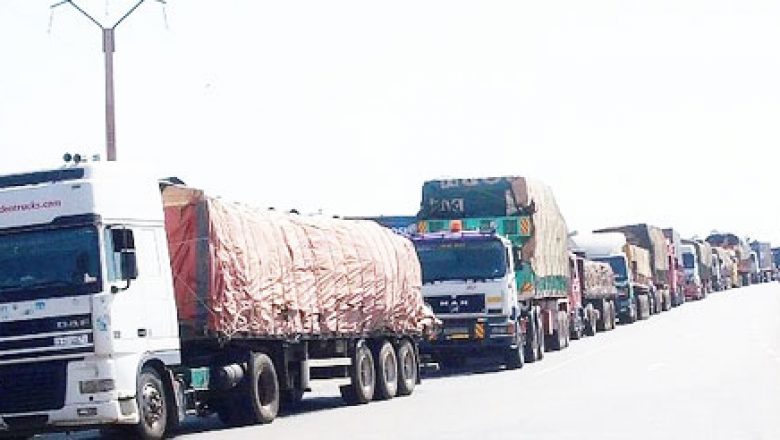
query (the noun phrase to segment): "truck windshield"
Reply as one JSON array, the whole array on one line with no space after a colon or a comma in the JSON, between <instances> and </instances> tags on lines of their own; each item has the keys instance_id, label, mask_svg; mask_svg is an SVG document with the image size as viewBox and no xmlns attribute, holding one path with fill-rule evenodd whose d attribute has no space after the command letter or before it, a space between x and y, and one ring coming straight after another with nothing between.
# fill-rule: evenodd
<instances>
[{"instance_id":1,"label":"truck windshield","mask_svg":"<svg viewBox=\"0 0 780 440\"><path fill-rule=\"evenodd\" d=\"M0 303L25 300L93 293L100 292L100 278L99 249L97 228L93 226L82 227L39 230L4 234L0 235Z\"/></svg>"},{"instance_id":2,"label":"truck windshield","mask_svg":"<svg viewBox=\"0 0 780 440\"><path fill-rule=\"evenodd\" d=\"M684 268L689 269L693 269L695 266L695 259L693 254L687 253L685 253L681 256L683 256L683 264Z\"/></svg>"},{"instance_id":3,"label":"truck windshield","mask_svg":"<svg viewBox=\"0 0 780 440\"><path fill-rule=\"evenodd\" d=\"M596 258L593 260L608 263L611 267L615 275L615 280L618 282L624 282L628 280L627 270L626 265L625 258L618 256L614 256L614 257Z\"/></svg>"},{"instance_id":4,"label":"truck windshield","mask_svg":"<svg viewBox=\"0 0 780 440\"><path fill-rule=\"evenodd\" d=\"M415 242L422 269L424 283L436 281L467 279L477 279L482 280L499 278L506 275L507 269L506 251L502 243L496 240L484 241L454 241L432 242Z\"/></svg>"}]
</instances>

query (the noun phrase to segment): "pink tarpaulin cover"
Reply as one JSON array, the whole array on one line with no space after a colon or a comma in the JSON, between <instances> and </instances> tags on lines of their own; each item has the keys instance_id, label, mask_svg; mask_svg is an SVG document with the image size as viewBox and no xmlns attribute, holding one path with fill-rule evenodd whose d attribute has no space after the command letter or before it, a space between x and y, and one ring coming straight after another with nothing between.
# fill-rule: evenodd
<instances>
[{"instance_id":1,"label":"pink tarpaulin cover","mask_svg":"<svg viewBox=\"0 0 780 440\"><path fill-rule=\"evenodd\" d=\"M289 339L312 336L345 336L384 333L420 334L433 318L422 300L420 266L412 242L372 222L334 219L286 214L257 209L208 197L202 191L172 185L164 190L165 219L182 337L198 337L215 334L221 337L267 337Z\"/></svg>"}]
</instances>

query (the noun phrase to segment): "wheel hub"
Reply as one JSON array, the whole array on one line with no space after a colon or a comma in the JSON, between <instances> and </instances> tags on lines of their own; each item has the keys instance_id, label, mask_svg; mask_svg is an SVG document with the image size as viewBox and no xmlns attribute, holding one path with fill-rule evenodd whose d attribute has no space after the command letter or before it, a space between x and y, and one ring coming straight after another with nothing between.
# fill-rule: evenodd
<instances>
[{"instance_id":1,"label":"wheel hub","mask_svg":"<svg viewBox=\"0 0 780 440\"><path fill-rule=\"evenodd\" d=\"M160 391L154 386L150 384L147 384L142 391L144 409L143 414L146 423L151 426L158 422L163 417L164 407Z\"/></svg>"}]
</instances>

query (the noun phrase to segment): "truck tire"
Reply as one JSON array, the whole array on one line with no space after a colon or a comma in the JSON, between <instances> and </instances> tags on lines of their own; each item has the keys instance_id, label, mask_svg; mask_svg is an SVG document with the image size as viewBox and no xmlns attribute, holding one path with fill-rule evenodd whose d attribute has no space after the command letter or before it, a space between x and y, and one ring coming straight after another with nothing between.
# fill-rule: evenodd
<instances>
[{"instance_id":1,"label":"truck tire","mask_svg":"<svg viewBox=\"0 0 780 440\"><path fill-rule=\"evenodd\" d=\"M418 379L418 362L415 350L413 344L408 340L404 340L399 343L397 350L398 366L398 396L406 396L412 394L417 383Z\"/></svg>"},{"instance_id":2,"label":"truck tire","mask_svg":"<svg viewBox=\"0 0 780 440\"><path fill-rule=\"evenodd\" d=\"M275 419L278 413L280 400L280 389L277 374L273 363L271 359L268 355L261 353L253 353L250 360L249 377L249 395L251 400L252 408L253 423L265 424L270 423Z\"/></svg>"},{"instance_id":3,"label":"truck tire","mask_svg":"<svg viewBox=\"0 0 780 440\"><path fill-rule=\"evenodd\" d=\"M351 381L350 385L340 387L340 392L343 400L349 404L364 404L369 402L373 399L376 377L373 356L363 340L356 344L355 351L352 358L352 364L349 369Z\"/></svg>"},{"instance_id":4,"label":"truck tire","mask_svg":"<svg viewBox=\"0 0 780 440\"><path fill-rule=\"evenodd\" d=\"M545 341L549 344L550 351L559 351L567 346L567 336L568 332L567 327L567 320L564 313L559 312L557 315L557 328L553 330L552 335L549 336L549 341Z\"/></svg>"},{"instance_id":5,"label":"truck tire","mask_svg":"<svg viewBox=\"0 0 780 440\"><path fill-rule=\"evenodd\" d=\"M609 326L608 330L612 330L616 328L617 322L617 314L615 305L614 301L609 303L610 317L609 322Z\"/></svg>"},{"instance_id":6,"label":"truck tire","mask_svg":"<svg viewBox=\"0 0 780 440\"><path fill-rule=\"evenodd\" d=\"M524 345L519 328L516 328L516 338L515 340L516 348L510 348L505 357L505 365L508 370L512 370L522 368L525 362L525 349Z\"/></svg>"},{"instance_id":7,"label":"truck tire","mask_svg":"<svg viewBox=\"0 0 780 440\"><path fill-rule=\"evenodd\" d=\"M164 438L167 429L168 413L166 391L160 374L153 368L145 365L142 369L137 381L137 392L136 399L139 410L140 421L135 427L135 432L137 436L144 440L159 440Z\"/></svg>"},{"instance_id":8,"label":"truck tire","mask_svg":"<svg viewBox=\"0 0 780 440\"><path fill-rule=\"evenodd\" d=\"M528 327L528 339L524 345L525 349L525 363L532 363L541 360L544 354L544 338L543 331L535 315L532 315L532 319Z\"/></svg>"},{"instance_id":9,"label":"truck tire","mask_svg":"<svg viewBox=\"0 0 780 440\"><path fill-rule=\"evenodd\" d=\"M394 347L389 341L384 341L374 353L376 376L376 384L373 398L376 400L387 400L397 396L399 377L398 375L399 369L398 361Z\"/></svg>"}]
</instances>

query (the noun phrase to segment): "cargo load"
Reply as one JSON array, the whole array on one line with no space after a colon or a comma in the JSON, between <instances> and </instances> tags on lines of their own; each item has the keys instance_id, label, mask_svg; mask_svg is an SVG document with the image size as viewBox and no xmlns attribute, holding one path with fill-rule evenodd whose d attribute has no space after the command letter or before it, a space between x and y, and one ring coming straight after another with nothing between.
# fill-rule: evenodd
<instances>
[{"instance_id":1,"label":"cargo load","mask_svg":"<svg viewBox=\"0 0 780 440\"><path fill-rule=\"evenodd\" d=\"M647 224L636 224L623 226L606 228L593 231L598 233L609 232L622 232L630 244L646 249L649 253L649 261L651 268L651 273L650 277L656 285L666 285L668 282L669 260L669 254L665 236L661 229Z\"/></svg>"},{"instance_id":2,"label":"cargo load","mask_svg":"<svg viewBox=\"0 0 780 440\"><path fill-rule=\"evenodd\" d=\"M439 180L428 181L423 184L421 208L418 214L422 231L438 231L430 226L449 220L463 220L464 229L479 228L491 225L520 248L520 255L523 262L530 262L533 274L522 270L517 280L524 297L531 294L535 297L565 297L568 291L569 267L567 240L568 230L551 189L546 185L536 180L523 177L510 176L505 177L474 179Z\"/></svg>"},{"instance_id":3,"label":"cargo load","mask_svg":"<svg viewBox=\"0 0 780 440\"><path fill-rule=\"evenodd\" d=\"M651 260L650 253L647 249L631 244L626 244L624 250L629 259L630 263L635 270L636 282L648 285L652 284L652 277L653 273L651 267Z\"/></svg>"},{"instance_id":4,"label":"cargo load","mask_svg":"<svg viewBox=\"0 0 780 440\"><path fill-rule=\"evenodd\" d=\"M617 293L615 285L615 275L608 263L585 260L583 265L584 279L584 288L583 297L588 299L595 298L602 298L614 296Z\"/></svg>"},{"instance_id":5,"label":"cargo load","mask_svg":"<svg viewBox=\"0 0 780 440\"><path fill-rule=\"evenodd\" d=\"M734 234L730 233L713 233L706 238L706 242L713 246L724 247L722 248L733 250L739 262L749 261L751 249L744 241Z\"/></svg>"},{"instance_id":6,"label":"cargo load","mask_svg":"<svg viewBox=\"0 0 780 440\"><path fill-rule=\"evenodd\" d=\"M421 271L415 251L410 241L371 221L352 221L295 215L255 209L209 197L199 190L170 185L163 192L165 220L182 339L203 337L303 339L316 337L368 335L390 332L397 334L419 334L430 317L421 297Z\"/></svg>"}]
</instances>

